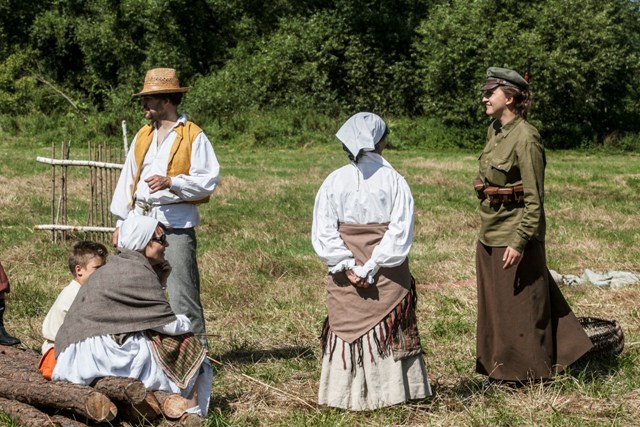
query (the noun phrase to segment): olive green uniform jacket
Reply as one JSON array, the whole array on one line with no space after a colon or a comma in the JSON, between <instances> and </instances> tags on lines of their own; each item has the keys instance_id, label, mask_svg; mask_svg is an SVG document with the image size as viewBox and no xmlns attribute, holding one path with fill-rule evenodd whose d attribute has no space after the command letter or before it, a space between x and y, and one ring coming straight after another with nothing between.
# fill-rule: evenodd
<instances>
[{"instance_id":1,"label":"olive green uniform jacket","mask_svg":"<svg viewBox=\"0 0 640 427\"><path fill-rule=\"evenodd\" d=\"M488 129L486 145L479 159L479 176L486 186L511 187L522 184L524 189L524 204L515 202L491 207L488 198L481 201L480 210L481 226L478 239L484 244L493 247L510 247L522 252L527 242L533 239L544 241L546 227L544 209L544 173L546 162L544 148L538 131L524 119L517 117L502 127L497 119Z\"/></svg>"}]
</instances>

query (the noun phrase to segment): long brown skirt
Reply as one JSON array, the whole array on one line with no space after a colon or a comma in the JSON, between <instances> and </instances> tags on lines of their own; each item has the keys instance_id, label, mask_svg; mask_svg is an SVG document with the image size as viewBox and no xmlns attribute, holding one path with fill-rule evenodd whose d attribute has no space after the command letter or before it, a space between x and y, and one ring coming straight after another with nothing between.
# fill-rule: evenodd
<instances>
[{"instance_id":1,"label":"long brown skirt","mask_svg":"<svg viewBox=\"0 0 640 427\"><path fill-rule=\"evenodd\" d=\"M478 242L476 250L476 263L478 296L476 372L498 380L523 381L547 379L582 357L593 345L547 270L544 243L532 239L525 248L519 265L504 270L502 258L506 247L490 247Z\"/></svg>"}]
</instances>

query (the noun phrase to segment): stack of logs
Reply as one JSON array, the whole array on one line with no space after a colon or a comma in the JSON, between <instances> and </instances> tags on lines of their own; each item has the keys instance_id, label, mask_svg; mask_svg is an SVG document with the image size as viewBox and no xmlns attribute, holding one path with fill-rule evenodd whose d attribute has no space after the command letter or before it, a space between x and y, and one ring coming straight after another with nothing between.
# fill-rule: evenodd
<instances>
[{"instance_id":1,"label":"stack of logs","mask_svg":"<svg viewBox=\"0 0 640 427\"><path fill-rule=\"evenodd\" d=\"M49 381L43 378L37 367L40 355L31 351L0 345L0 411L6 412L16 424L26 427L77 427L89 425L105 425L122 427L144 425L192 427L201 426L204 420L196 415L185 412L187 408L187 400L179 395L161 391L148 391L142 382L135 379L119 377L107 377L99 379L90 387L59 381Z\"/></svg>"}]
</instances>

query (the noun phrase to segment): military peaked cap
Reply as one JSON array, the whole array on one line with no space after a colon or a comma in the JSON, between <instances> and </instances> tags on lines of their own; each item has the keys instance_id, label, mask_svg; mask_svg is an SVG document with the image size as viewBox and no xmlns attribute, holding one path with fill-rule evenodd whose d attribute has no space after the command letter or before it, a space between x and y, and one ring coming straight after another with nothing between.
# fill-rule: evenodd
<instances>
[{"instance_id":1,"label":"military peaked cap","mask_svg":"<svg viewBox=\"0 0 640 427\"><path fill-rule=\"evenodd\" d=\"M509 69L498 67L489 67L487 70L487 77L485 82L481 89L483 91L490 91L495 89L500 86L510 86L515 87L521 90L527 90L530 84L519 74L515 71Z\"/></svg>"}]
</instances>

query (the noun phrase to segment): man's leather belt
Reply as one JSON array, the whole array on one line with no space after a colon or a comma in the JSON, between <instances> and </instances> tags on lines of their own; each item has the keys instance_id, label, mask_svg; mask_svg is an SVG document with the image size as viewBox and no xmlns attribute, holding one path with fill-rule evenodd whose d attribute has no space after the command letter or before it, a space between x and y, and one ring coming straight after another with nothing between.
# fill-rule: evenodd
<instances>
[{"instance_id":1,"label":"man's leather belt","mask_svg":"<svg viewBox=\"0 0 640 427\"><path fill-rule=\"evenodd\" d=\"M475 179L473 182L474 190L476 191L477 197L481 200L488 198L491 206L497 206L501 204L505 204L516 203L520 204L524 203L524 193L522 184L511 187L486 186L483 181L479 179Z\"/></svg>"}]
</instances>

